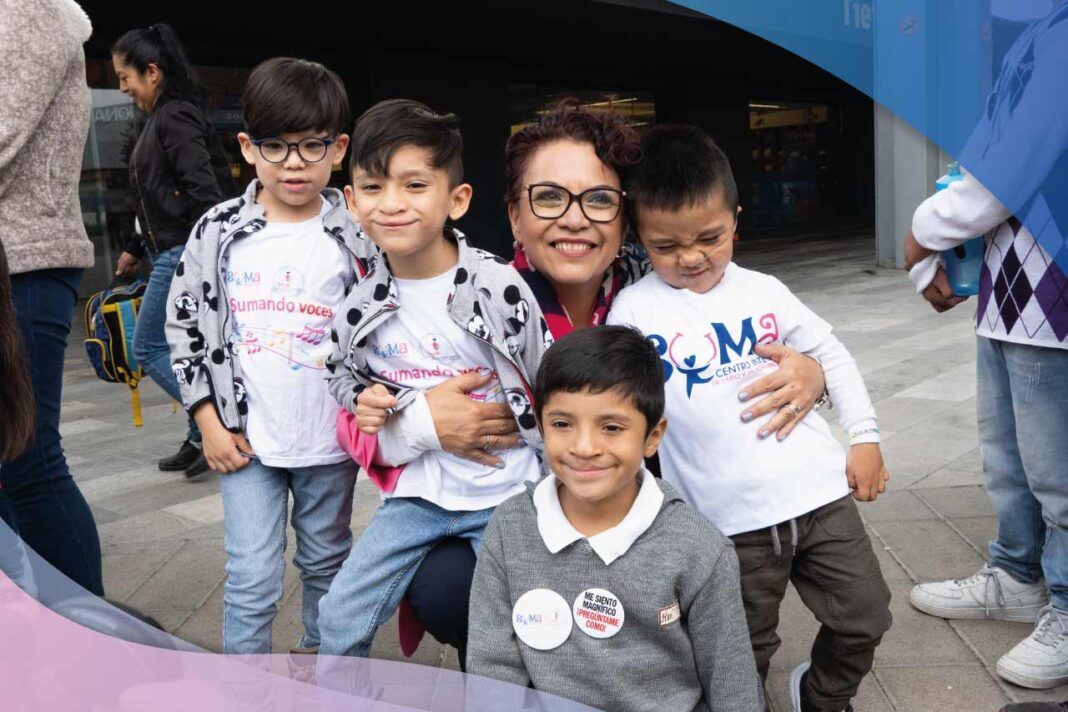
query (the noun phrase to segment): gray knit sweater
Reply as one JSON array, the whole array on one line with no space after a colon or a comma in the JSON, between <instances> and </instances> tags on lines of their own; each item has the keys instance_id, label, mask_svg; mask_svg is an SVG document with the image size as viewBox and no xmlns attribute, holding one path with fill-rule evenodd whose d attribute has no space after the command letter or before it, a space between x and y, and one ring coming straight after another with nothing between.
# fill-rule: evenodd
<instances>
[{"instance_id":1,"label":"gray knit sweater","mask_svg":"<svg viewBox=\"0 0 1068 712\"><path fill-rule=\"evenodd\" d=\"M621 557L606 566L584 538L551 555L540 535L531 491L521 493L500 504L487 528L479 556L470 599L468 672L551 693L612 712L667 711L753 712L763 709L762 691L753 658L740 591L738 563L731 542L665 483L657 482L666 496L654 522ZM570 603L589 588L607 589L619 599L625 614L623 625L612 638L592 638L574 625L565 643L551 650L536 650L520 641L512 628L512 610L520 596L534 589L552 589ZM679 615L672 615L677 601Z\"/></svg>"},{"instance_id":2,"label":"gray knit sweater","mask_svg":"<svg viewBox=\"0 0 1068 712\"><path fill-rule=\"evenodd\" d=\"M12 274L55 268L85 268L93 265L94 251L83 224L78 192L83 151L89 126L89 101L83 44L91 34L90 20L73 0L0 0L0 155L0 241L6 252Z\"/></svg>"}]
</instances>

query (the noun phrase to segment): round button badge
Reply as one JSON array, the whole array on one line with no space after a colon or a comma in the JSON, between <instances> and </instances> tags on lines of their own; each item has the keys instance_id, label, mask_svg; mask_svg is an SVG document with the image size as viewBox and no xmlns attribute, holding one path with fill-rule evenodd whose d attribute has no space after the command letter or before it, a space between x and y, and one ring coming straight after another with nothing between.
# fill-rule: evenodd
<instances>
[{"instance_id":1,"label":"round button badge","mask_svg":"<svg viewBox=\"0 0 1068 712\"><path fill-rule=\"evenodd\" d=\"M616 596L608 590L597 588L590 588L579 594L574 603L573 614L576 625L585 633L594 638L602 639L609 638L617 634L624 623L625 617L625 612L622 604Z\"/></svg>"},{"instance_id":2,"label":"round button badge","mask_svg":"<svg viewBox=\"0 0 1068 712\"><path fill-rule=\"evenodd\" d=\"M572 620L570 609L565 599L554 591L547 589L534 589L523 594L515 603L512 613L512 625L517 635L522 642L532 648L539 650L548 650L556 648L566 641L571 632Z\"/></svg>"}]
</instances>

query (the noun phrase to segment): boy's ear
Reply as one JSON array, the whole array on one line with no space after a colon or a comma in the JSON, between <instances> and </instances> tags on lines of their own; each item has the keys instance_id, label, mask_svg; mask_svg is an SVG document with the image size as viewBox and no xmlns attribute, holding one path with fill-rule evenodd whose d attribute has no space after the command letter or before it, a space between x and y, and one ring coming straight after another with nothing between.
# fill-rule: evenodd
<instances>
[{"instance_id":1,"label":"boy's ear","mask_svg":"<svg viewBox=\"0 0 1068 712\"><path fill-rule=\"evenodd\" d=\"M652 456L656 451L666 431L668 423L666 417L661 417L659 421L649 432L646 438L644 449L644 456L648 458Z\"/></svg>"},{"instance_id":2,"label":"boy's ear","mask_svg":"<svg viewBox=\"0 0 1068 712\"><path fill-rule=\"evenodd\" d=\"M355 201L354 190L351 184L344 185L343 191L349 213L358 222L360 222L360 218L357 211Z\"/></svg>"},{"instance_id":3,"label":"boy's ear","mask_svg":"<svg viewBox=\"0 0 1068 712\"><path fill-rule=\"evenodd\" d=\"M252 145L250 136L244 132L238 132L237 137L242 155L248 164L253 165L255 164L256 147Z\"/></svg>"},{"instance_id":4,"label":"boy's ear","mask_svg":"<svg viewBox=\"0 0 1068 712\"><path fill-rule=\"evenodd\" d=\"M331 146L332 151L331 156L332 167L340 166L343 160L349 144L350 138L348 134L342 133L336 137L335 141Z\"/></svg>"},{"instance_id":5,"label":"boy's ear","mask_svg":"<svg viewBox=\"0 0 1068 712\"><path fill-rule=\"evenodd\" d=\"M458 220L468 211L473 193L473 189L470 184L464 183L453 188L450 194L450 205L449 216L451 220Z\"/></svg>"}]
</instances>

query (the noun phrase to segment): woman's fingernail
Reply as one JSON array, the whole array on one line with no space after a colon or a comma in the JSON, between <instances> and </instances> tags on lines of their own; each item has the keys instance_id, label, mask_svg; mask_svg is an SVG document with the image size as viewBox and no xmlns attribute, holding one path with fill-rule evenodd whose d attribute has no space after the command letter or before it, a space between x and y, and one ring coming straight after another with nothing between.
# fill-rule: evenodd
<instances>
[{"instance_id":1,"label":"woman's fingernail","mask_svg":"<svg viewBox=\"0 0 1068 712\"><path fill-rule=\"evenodd\" d=\"M744 402L748 400L749 398L749 394L745 391L741 391L738 393L738 397L739 401Z\"/></svg>"},{"instance_id":2,"label":"woman's fingernail","mask_svg":"<svg viewBox=\"0 0 1068 712\"><path fill-rule=\"evenodd\" d=\"M496 469L502 470L505 469L505 464L502 462L495 464Z\"/></svg>"},{"instance_id":3,"label":"woman's fingernail","mask_svg":"<svg viewBox=\"0 0 1068 712\"><path fill-rule=\"evenodd\" d=\"M777 439L780 443L781 442L787 437L787 434L781 433L777 435Z\"/></svg>"},{"instance_id":4,"label":"woman's fingernail","mask_svg":"<svg viewBox=\"0 0 1068 712\"><path fill-rule=\"evenodd\" d=\"M747 423L751 421L753 417L752 412L746 411L741 414L741 419L743 423Z\"/></svg>"},{"instance_id":5,"label":"woman's fingernail","mask_svg":"<svg viewBox=\"0 0 1068 712\"><path fill-rule=\"evenodd\" d=\"M763 430L758 433L758 437L761 439L765 438L770 434L768 430Z\"/></svg>"}]
</instances>

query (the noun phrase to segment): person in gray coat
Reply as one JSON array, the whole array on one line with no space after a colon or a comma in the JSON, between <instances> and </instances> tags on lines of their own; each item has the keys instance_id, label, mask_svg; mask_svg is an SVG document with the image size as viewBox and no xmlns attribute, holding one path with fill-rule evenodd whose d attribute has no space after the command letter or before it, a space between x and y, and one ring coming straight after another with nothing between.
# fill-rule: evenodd
<instances>
[{"instance_id":1,"label":"person in gray coat","mask_svg":"<svg viewBox=\"0 0 1068 712\"><path fill-rule=\"evenodd\" d=\"M100 543L92 512L71 476L60 440L59 429L64 357L74 307L83 270L94 263L93 247L84 228L78 193L81 161L90 120L83 45L92 32L90 21L82 9L71 0L0 0L0 64L3 68L3 88L0 92L0 241L10 261L12 295L35 397L37 420L32 444L19 457L3 464L0 479L12 511L10 523L28 545L61 572L95 595L103 594Z\"/></svg>"}]
</instances>

